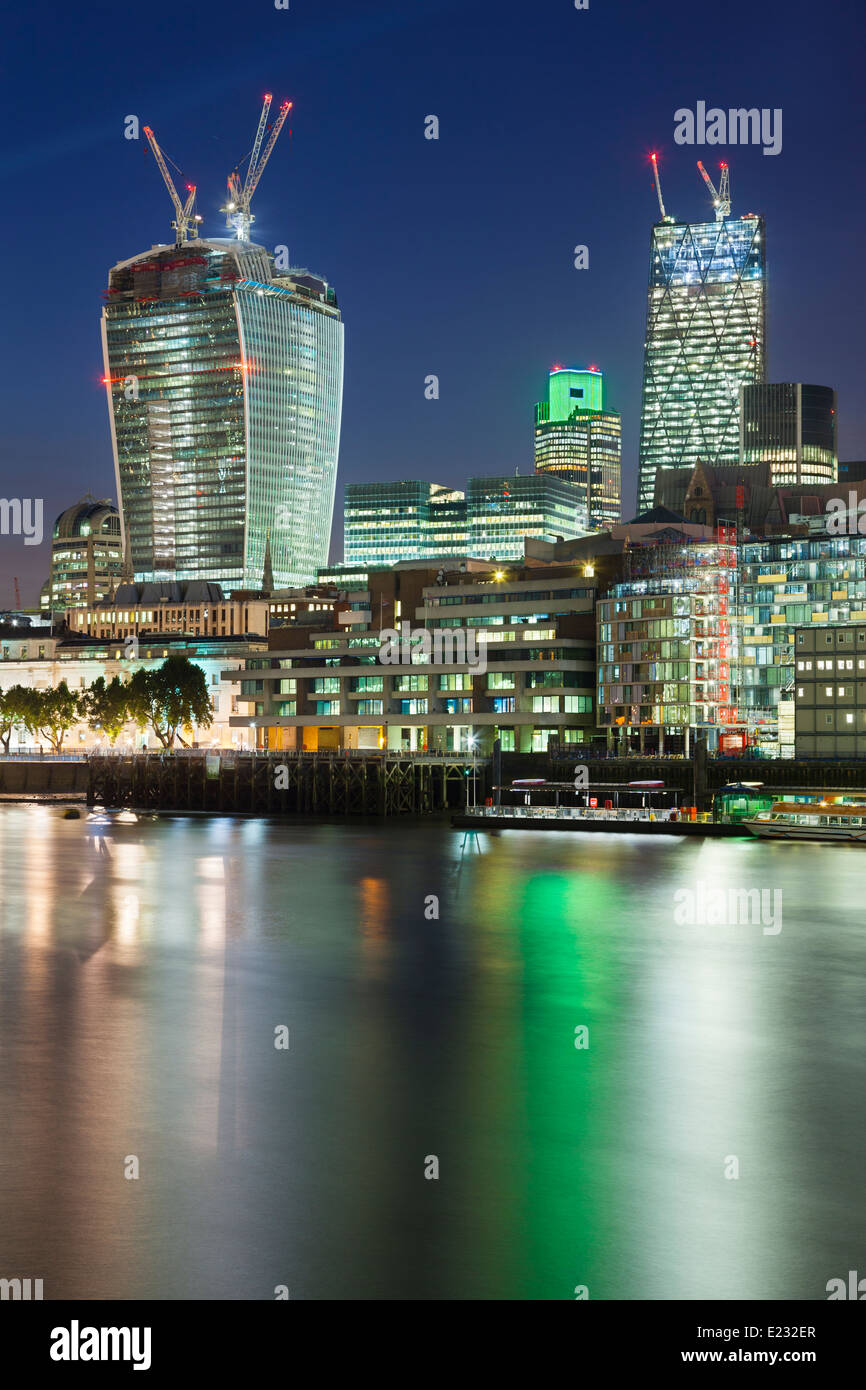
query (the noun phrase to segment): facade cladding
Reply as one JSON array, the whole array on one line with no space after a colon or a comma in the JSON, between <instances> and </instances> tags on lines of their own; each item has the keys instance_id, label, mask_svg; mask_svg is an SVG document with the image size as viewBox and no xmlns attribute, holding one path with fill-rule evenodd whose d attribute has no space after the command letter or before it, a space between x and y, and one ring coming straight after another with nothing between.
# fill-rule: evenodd
<instances>
[{"instance_id":1,"label":"facade cladding","mask_svg":"<svg viewBox=\"0 0 866 1390\"><path fill-rule=\"evenodd\" d=\"M161 246L112 268L103 320L103 346L119 498L136 580L210 579L230 590L261 585L268 533L275 584L283 586L309 582L327 558L339 448L343 369L343 328L333 289L304 270L274 276L270 256L263 248L234 240L210 239L176 247Z\"/></svg>"},{"instance_id":2,"label":"facade cladding","mask_svg":"<svg viewBox=\"0 0 866 1390\"><path fill-rule=\"evenodd\" d=\"M740 440L740 387L766 381L766 274L764 218L750 214L743 218L695 225L665 221L653 226L641 417L639 510L652 507L656 472L661 467L693 468L698 461L711 465L738 464Z\"/></svg>"},{"instance_id":3,"label":"facade cladding","mask_svg":"<svg viewBox=\"0 0 866 1390\"><path fill-rule=\"evenodd\" d=\"M400 481L385 483L346 485L344 512L344 564L371 567L454 555L481 559L514 560L523 558L525 538L566 539L585 534L588 529L584 489L578 484L547 474L469 478L467 494L422 481Z\"/></svg>"},{"instance_id":4,"label":"facade cladding","mask_svg":"<svg viewBox=\"0 0 866 1390\"><path fill-rule=\"evenodd\" d=\"M798 383L747 384L741 391L740 462L746 465L770 463L770 486L787 487L802 484L836 483L838 467L836 440L836 392L830 387Z\"/></svg>"},{"instance_id":5,"label":"facade cladding","mask_svg":"<svg viewBox=\"0 0 866 1390\"><path fill-rule=\"evenodd\" d=\"M554 474L581 487L586 505L590 529L604 529L621 521L621 421L619 413L605 408L603 374L595 369L583 371L555 367L549 378L548 399L535 406L535 466L538 473Z\"/></svg>"}]
</instances>

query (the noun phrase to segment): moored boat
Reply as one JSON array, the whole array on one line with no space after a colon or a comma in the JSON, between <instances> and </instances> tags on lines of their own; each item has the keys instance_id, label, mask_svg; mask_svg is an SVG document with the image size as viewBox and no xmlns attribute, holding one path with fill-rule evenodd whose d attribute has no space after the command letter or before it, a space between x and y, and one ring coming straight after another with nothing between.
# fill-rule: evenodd
<instances>
[{"instance_id":1,"label":"moored boat","mask_svg":"<svg viewBox=\"0 0 866 1390\"><path fill-rule=\"evenodd\" d=\"M776 801L771 808L743 821L742 825L757 837L792 840L847 841L866 844L866 803L840 803L823 800L811 803Z\"/></svg>"}]
</instances>

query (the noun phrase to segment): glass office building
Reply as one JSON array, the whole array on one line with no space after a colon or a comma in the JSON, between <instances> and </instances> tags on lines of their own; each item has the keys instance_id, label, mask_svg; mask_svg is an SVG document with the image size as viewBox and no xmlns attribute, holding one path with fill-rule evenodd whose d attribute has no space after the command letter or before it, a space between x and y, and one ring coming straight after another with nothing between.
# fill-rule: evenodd
<instances>
[{"instance_id":1,"label":"glass office building","mask_svg":"<svg viewBox=\"0 0 866 1390\"><path fill-rule=\"evenodd\" d=\"M711 223L687 224L667 220L654 226L651 239L650 272L644 365L640 446L639 510L652 508L656 473L660 467L693 468L698 461L713 466L739 463L741 387L766 380L766 272L764 219L751 213L740 219L729 218Z\"/></svg>"},{"instance_id":2,"label":"glass office building","mask_svg":"<svg viewBox=\"0 0 866 1390\"><path fill-rule=\"evenodd\" d=\"M549 473L538 473L511 477L472 477L468 481L467 502L470 557L502 561L523 560L525 538L551 541L572 539L588 533L589 527L585 490L582 485Z\"/></svg>"},{"instance_id":3,"label":"glass office building","mask_svg":"<svg viewBox=\"0 0 866 1390\"><path fill-rule=\"evenodd\" d=\"M280 587L309 583L327 559L339 449L343 374L343 327L334 292L321 278L299 270L276 276L264 248L234 240L208 239L178 247L159 246L112 268L103 316L103 348L119 499L136 581L209 578L228 590L261 586L268 535L275 584Z\"/></svg>"},{"instance_id":4,"label":"glass office building","mask_svg":"<svg viewBox=\"0 0 866 1390\"><path fill-rule=\"evenodd\" d=\"M838 464L836 438L836 392L830 387L799 383L746 384L741 391L740 462L745 465L769 463L770 486L775 487L833 483L837 481Z\"/></svg>"},{"instance_id":5,"label":"glass office building","mask_svg":"<svg viewBox=\"0 0 866 1390\"><path fill-rule=\"evenodd\" d=\"M466 494L422 481L346 485L344 512L344 565L365 567L388 566L407 560L437 559L451 556L508 561L523 559L525 538L570 539L587 533L588 527L584 487L551 474L470 477Z\"/></svg>"},{"instance_id":6,"label":"glass office building","mask_svg":"<svg viewBox=\"0 0 866 1390\"><path fill-rule=\"evenodd\" d=\"M590 529L603 529L621 521L621 420L618 412L604 408L604 375L594 368L585 371L556 367L549 374L548 399L535 406L535 466L538 473L552 474L581 486Z\"/></svg>"},{"instance_id":7,"label":"glass office building","mask_svg":"<svg viewBox=\"0 0 866 1390\"><path fill-rule=\"evenodd\" d=\"M468 540L465 493L423 481L401 480L390 482L346 485L344 501L344 565L366 567L390 565L406 560L465 554Z\"/></svg>"}]
</instances>

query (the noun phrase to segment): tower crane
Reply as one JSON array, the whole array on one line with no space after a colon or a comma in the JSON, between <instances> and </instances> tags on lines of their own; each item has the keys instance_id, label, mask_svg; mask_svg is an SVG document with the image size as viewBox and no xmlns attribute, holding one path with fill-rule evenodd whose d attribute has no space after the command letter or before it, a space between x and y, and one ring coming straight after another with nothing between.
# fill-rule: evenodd
<instances>
[{"instance_id":1,"label":"tower crane","mask_svg":"<svg viewBox=\"0 0 866 1390\"><path fill-rule=\"evenodd\" d=\"M182 204L171 177L162 152L153 131L149 126L145 126L144 131L168 191L175 210L175 220L170 224L176 230L176 246L181 247L188 239L195 239L198 235L198 223L202 220L200 216L193 214L196 190L195 185L187 185L188 193L186 203Z\"/></svg>"},{"instance_id":2,"label":"tower crane","mask_svg":"<svg viewBox=\"0 0 866 1390\"><path fill-rule=\"evenodd\" d=\"M283 101L263 151L262 145L267 127L267 121L272 100L272 94L266 94L243 185L237 167L230 175L227 182L228 196L225 206L221 209L226 215L226 227L234 227L238 241L250 241L250 227L255 218L250 211L251 200L293 103Z\"/></svg>"},{"instance_id":3,"label":"tower crane","mask_svg":"<svg viewBox=\"0 0 866 1390\"><path fill-rule=\"evenodd\" d=\"M716 221L721 221L730 216L731 212L729 169L726 162L720 163L721 175L718 192L700 159L696 165L713 198Z\"/></svg>"},{"instance_id":4,"label":"tower crane","mask_svg":"<svg viewBox=\"0 0 866 1390\"><path fill-rule=\"evenodd\" d=\"M674 219L667 215L663 201L658 168L657 155L654 151L650 156L652 164L656 189L661 215L662 222L672 222Z\"/></svg>"}]
</instances>

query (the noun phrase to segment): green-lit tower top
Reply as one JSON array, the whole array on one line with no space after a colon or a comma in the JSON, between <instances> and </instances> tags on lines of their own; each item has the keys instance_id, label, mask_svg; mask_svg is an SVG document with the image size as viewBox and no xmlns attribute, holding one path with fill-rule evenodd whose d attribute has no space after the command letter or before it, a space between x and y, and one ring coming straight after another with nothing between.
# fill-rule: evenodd
<instances>
[{"instance_id":1,"label":"green-lit tower top","mask_svg":"<svg viewBox=\"0 0 866 1390\"><path fill-rule=\"evenodd\" d=\"M595 367L584 370L554 367L549 374L548 400L536 405L536 423L567 421L576 410L601 412L604 408L604 382L603 373Z\"/></svg>"}]
</instances>

